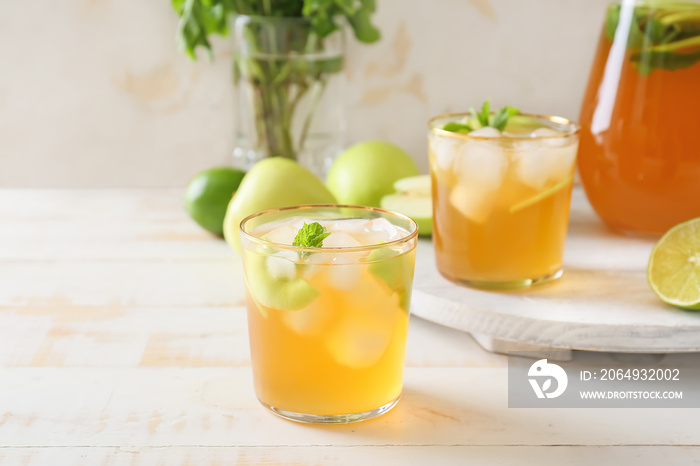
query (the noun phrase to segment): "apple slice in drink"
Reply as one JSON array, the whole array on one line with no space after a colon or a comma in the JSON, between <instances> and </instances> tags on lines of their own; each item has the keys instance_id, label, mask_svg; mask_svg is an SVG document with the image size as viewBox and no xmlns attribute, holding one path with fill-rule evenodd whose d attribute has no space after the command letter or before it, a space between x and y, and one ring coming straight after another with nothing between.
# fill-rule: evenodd
<instances>
[{"instance_id":1,"label":"apple slice in drink","mask_svg":"<svg viewBox=\"0 0 700 466\"><path fill-rule=\"evenodd\" d=\"M246 284L251 297L258 303L269 308L281 310L298 310L303 308L313 301L320 293L319 291L296 273L297 264L283 256L261 255L246 250L244 261L246 261ZM294 274L289 273L293 268Z\"/></svg>"},{"instance_id":2,"label":"apple slice in drink","mask_svg":"<svg viewBox=\"0 0 700 466\"><path fill-rule=\"evenodd\" d=\"M390 292L396 294L399 302L399 306L407 312L410 312L410 302L409 295L413 281L413 268L412 266L413 258L406 253L402 253L390 248L374 249L369 256L370 265L369 263L368 271L378 279L382 284L387 286Z\"/></svg>"}]
</instances>

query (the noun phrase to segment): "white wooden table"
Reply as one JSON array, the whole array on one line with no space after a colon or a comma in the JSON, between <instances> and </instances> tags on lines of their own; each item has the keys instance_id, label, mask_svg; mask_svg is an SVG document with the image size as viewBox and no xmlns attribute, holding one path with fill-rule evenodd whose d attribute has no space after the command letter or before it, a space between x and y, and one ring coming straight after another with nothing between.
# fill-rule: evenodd
<instances>
[{"instance_id":1,"label":"white wooden table","mask_svg":"<svg viewBox=\"0 0 700 466\"><path fill-rule=\"evenodd\" d=\"M252 385L240 264L224 242L210 237L190 221L181 209L181 192L173 190L103 190L59 191L0 190L0 465L64 465L361 464L530 464L537 465L588 464L686 464L700 461L700 423L697 410L660 409L508 409L506 357L484 351L466 334L412 317L408 346L404 394L398 406L385 416L364 423L332 427L307 426L278 419L258 405ZM599 354L599 358L615 358L613 354Z\"/></svg>"}]
</instances>

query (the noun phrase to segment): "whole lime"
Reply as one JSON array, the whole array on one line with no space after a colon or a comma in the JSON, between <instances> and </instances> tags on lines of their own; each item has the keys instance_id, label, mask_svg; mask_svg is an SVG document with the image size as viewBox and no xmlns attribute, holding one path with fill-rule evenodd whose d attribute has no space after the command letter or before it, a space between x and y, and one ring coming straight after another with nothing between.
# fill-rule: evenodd
<instances>
[{"instance_id":1,"label":"whole lime","mask_svg":"<svg viewBox=\"0 0 700 466\"><path fill-rule=\"evenodd\" d=\"M237 190L245 175L243 171L227 167L216 167L201 172L194 176L187 186L184 197L184 207L194 221L211 233L223 237L223 224L227 207L233 195Z\"/></svg>"},{"instance_id":2,"label":"whole lime","mask_svg":"<svg viewBox=\"0 0 700 466\"><path fill-rule=\"evenodd\" d=\"M339 203L366 206L380 207L381 199L385 196L394 192L394 183L400 179L420 175L419 170L412 158L400 148L388 142L376 140L357 144L349 148L336 159L329 172L326 184Z\"/></svg>"}]
</instances>

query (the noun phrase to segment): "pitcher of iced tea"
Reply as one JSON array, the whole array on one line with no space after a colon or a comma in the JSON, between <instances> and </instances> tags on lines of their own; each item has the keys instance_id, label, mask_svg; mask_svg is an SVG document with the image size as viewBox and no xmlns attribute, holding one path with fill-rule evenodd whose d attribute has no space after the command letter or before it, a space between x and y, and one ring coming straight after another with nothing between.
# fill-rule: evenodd
<instances>
[{"instance_id":1,"label":"pitcher of iced tea","mask_svg":"<svg viewBox=\"0 0 700 466\"><path fill-rule=\"evenodd\" d=\"M580 147L578 159L580 175L588 198L599 216L612 228L624 232L656 235L683 221L700 216L700 1L624 0L608 7L597 51L591 72L580 115Z\"/></svg>"}]
</instances>

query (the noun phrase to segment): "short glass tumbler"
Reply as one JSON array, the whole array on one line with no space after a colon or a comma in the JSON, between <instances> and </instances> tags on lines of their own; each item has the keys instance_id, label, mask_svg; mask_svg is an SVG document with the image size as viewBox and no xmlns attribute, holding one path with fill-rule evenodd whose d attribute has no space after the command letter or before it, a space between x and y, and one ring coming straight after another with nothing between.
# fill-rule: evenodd
<instances>
[{"instance_id":1,"label":"short glass tumbler","mask_svg":"<svg viewBox=\"0 0 700 466\"><path fill-rule=\"evenodd\" d=\"M402 215L375 208L348 206L300 206L261 212L244 219L241 225L241 242L247 297L248 321L253 375L256 394L262 404L277 415L294 421L324 424L338 424L360 421L380 415L397 404L402 388L412 283L414 273L417 226L414 221ZM309 248L289 246L290 240L303 224L317 222L333 232L324 242L333 247Z\"/></svg>"},{"instance_id":2,"label":"short glass tumbler","mask_svg":"<svg viewBox=\"0 0 700 466\"><path fill-rule=\"evenodd\" d=\"M434 118L429 123L429 154L432 183L434 226L433 234L437 266L440 273L451 281L478 288L493 289L512 289L525 288L558 278L562 273L563 256L578 143L578 126L563 118L532 115L518 115L511 118L505 131L480 131L481 137L442 130L446 123L464 121L468 114L452 114Z\"/></svg>"}]
</instances>

